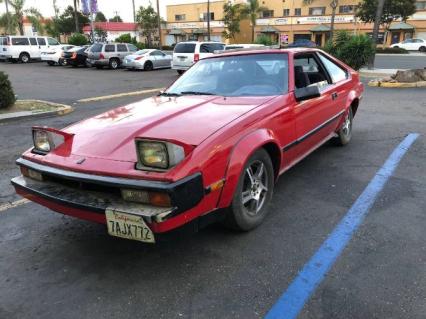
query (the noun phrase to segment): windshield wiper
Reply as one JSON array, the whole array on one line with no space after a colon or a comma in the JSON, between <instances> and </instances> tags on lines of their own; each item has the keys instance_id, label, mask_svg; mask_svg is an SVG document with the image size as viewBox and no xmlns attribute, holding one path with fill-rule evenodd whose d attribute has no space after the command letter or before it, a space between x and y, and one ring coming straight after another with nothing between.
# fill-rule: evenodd
<instances>
[{"instance_id":1,"label":"windshield wiper","mask_svg":"<svg viewBox=\"0 0 426 319\"><path fill-rule=\"evenodd\" d=\"M181 94L175 93L165 92L161 92L163 93L159 93L158 96L162 96L173 97L177 97L181 96Z\"/></svg>"},{"instance_id":2,"label":"windshield wiper","mask_svg":"<svg viewBox=\"0 0 426 319\"><path fill-rule=\"evenodd\" d=\"M216 94L209 92L205 92L189 91L183 91L182 90L181 95L216 95Z\"/></svg>"}]
</instances>

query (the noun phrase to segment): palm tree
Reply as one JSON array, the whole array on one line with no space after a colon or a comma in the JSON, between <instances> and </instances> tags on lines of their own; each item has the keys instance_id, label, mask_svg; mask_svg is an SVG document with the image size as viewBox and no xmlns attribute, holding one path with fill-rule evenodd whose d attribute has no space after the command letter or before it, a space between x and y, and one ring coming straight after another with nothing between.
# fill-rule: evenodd
<instances>
[{"instance_id":1,"label":"palm tree","mask_svg":"<svg viewBox=\"0 0 426 319\"><path fill-rule=\"evenodd\" d=\"M249 18L251 23L252 42L254 42L254 32L256 24L256 21L260 13L266 10L267 10L267 8L260 5L258 0L248 0L247 4L244 5L241 11L241 17L244 18Z\"/></svg>"},{"instance_id":2,"label":"palm tree","mask_svg":"<svg viewBox=\"0 0 426 319\"><path fill-rule=\"evenodd\" d=\"M9 16L10 20L9 22L11 27L18 27L20 35L24 35L24 31L23 27L24 21L24 16L32 23L35 28L39 30L41 29L41 25L40 20L43 18L41 14L38 10L34 8L24 9L25 4L25 0L6 0L11 7L13 11Z\"/></svg>"}]
</instances>

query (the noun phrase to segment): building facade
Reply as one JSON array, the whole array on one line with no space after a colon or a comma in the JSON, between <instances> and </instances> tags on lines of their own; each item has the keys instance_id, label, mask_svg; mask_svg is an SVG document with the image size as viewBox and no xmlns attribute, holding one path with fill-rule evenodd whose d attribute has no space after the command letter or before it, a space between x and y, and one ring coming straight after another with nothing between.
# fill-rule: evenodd
<instances>
[{"instance_id":1,"label":"building facade","mask_svg":"<svg viewBox=\"0 0 426 319\"><path fill-rule=\"evenodd\" d=\"M260 0L260 5L268 9L262 12L257 20L257 24L255 29L256 37L262 34L268 36L277 43L284 45L299 39L307 39L313 41L319 46L323 46L329 37L332 8L330 6L330 0L315 0L308 4L302 0ZM417 12L405 22L397 21L392 23L388 32L382 29L380 30L378 44L386 46L413 37L426 38L426 0L422 0L416 2ZM373 25L364 23L355 17L356 6L359 0L340 0L336 9L335 24L335 30L346 30L355 33L364 33L371 34Z\"/></svg>"}]
</instances>

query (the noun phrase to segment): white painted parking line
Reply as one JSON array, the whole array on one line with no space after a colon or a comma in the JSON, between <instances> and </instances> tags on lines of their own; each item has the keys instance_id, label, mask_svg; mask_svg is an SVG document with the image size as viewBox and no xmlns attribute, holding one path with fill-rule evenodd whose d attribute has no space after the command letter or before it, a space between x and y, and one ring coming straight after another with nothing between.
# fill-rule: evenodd
<instances>
[{"instance_id":1,"label":"white painted parking line","mask_svg":"<svg viewBox=\"0 0 426 319\"><path fill-rule=\"evenodd\" d=\"M0 212L6 211L7 210L11 208L17 207L30 202L26 199L21 199L16 201L8 203L7 203L0 205Z\"/></svg>"},{"instance_id":2,"label":"white painted parking line","mask_svg":"<svg viewBox=\"0 0 426 319\"><path fill-rule=\"evenodd\" d=\"M149 89L137 91L128 92L103 96L94 97L77 100L78 103L83 103L99 101L124 97L129 96L134 96L146 94L159 92L165 88L152 88L154 89Z\"/></svg>"}]
</instances>

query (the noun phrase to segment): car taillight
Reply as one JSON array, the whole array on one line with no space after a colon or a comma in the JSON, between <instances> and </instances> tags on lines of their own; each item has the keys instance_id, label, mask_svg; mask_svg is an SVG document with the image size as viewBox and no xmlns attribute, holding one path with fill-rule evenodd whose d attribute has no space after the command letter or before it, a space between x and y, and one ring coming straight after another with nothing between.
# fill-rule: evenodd
<instances>
[{"instance_id":1,"label":"car taillight","mask_svg":"<svg viewBox=\"0 0 426 319\"><path fill-rule=\"evenodd\" d=\"M74 52L72 55L71 59L76 59L77 57L77 52Z\"/></svg>"},{"instance_id":2,"label":"car taillight","mask_svg":"<svg viewBox=\"0 0 426 319\"><path fill-rule=\"evenodd\" d=\"M195 53L197 54L194 54L194 62L200 61L199 60L199 54Z\"/></svg>"},{"instance_id":3,"label":"car taillight","mask_svg":"<svg viewBox=\"0 0 426 319\"><path fill-rule=\"evenodd\" d=\"M138 56L140 57L135 58L135 60L139 60L143 58L143 56Z\"/></svg>"},{"instance_id":4,"label":"car taillight","mask_svg":"<svg viewBox=\"0 0 426 319\"><path fill-rule=\"evenodd\" d=\"M105 59L104 55L101 53L100 52L99 59Z\"/></svg>"}]
</instances>

